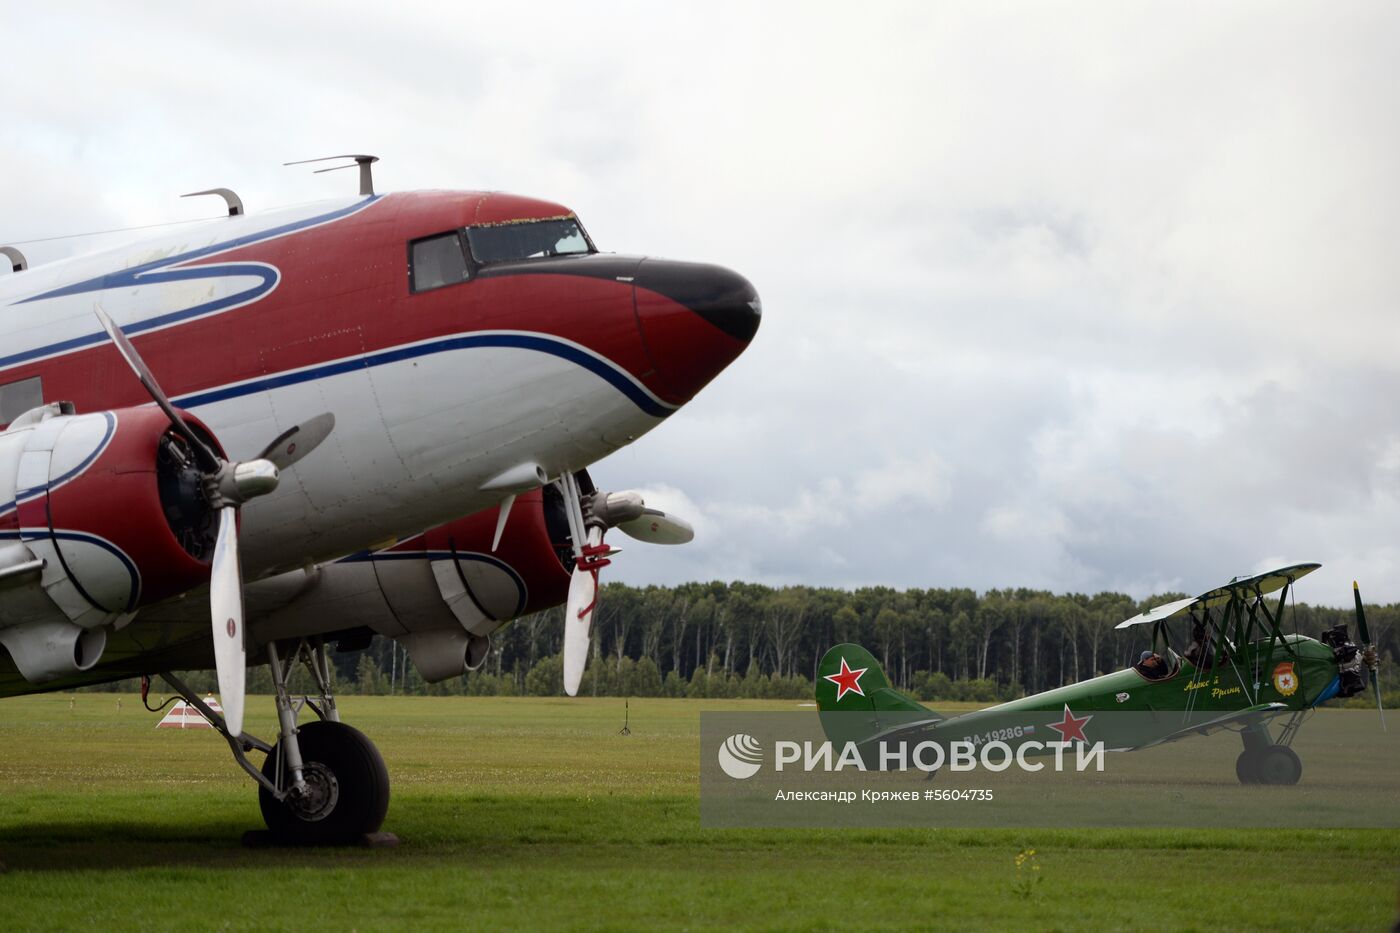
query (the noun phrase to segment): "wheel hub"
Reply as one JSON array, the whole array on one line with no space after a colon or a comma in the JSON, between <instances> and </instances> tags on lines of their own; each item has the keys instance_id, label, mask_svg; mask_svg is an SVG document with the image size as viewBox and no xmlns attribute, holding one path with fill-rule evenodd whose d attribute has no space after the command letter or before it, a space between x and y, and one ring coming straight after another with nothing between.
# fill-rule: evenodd
<instances>
[{"instance_id":1,"label":"wheel hub","mask_svg":"<svg viewBox=\"0 0 1400 933\"><path fill-rule=\"evenodd\" d=\"M339 798L339 785L334 773L319 762L306 762L303 767L304 792L300 794L288 794L285 801L289 809L300 819L307 822L316 822L325 818L334 811Z\"/></svg>"}]
</instances>

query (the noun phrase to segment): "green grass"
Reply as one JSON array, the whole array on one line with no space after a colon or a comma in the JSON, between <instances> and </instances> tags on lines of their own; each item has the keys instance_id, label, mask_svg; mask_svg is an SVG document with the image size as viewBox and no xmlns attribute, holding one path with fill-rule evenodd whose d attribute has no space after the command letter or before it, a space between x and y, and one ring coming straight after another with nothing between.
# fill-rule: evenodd
<instances>
[{"instance_id":1,"label":"green grass","mask_svg":"<svg viewBox=\"0 0 1400 933\"><path fill-rule=\"evenodd\" d=\"M894 928L993 929L1382 929L1395 918L1400 830L709 830L699 827L697 793L699 711L706 709L793 709L792 702L634 700L630 736L621 736L622 701L471 698L344 698L342 715L376 740L389 766L395 789L386 826L404 841L397 850L293 850L243 849L241 831L261 826L253 784L232 765L223 742L210 732L158 731L132 695L81 694L0 701L0 904L0 929L286 930L753 926L779 929ZM1014 893L1015 855L1028 845L1037 849L1043 880L1027 898ZM273 733L270 700L253 699L250 731Z\"/></svg>"}]
</instances>

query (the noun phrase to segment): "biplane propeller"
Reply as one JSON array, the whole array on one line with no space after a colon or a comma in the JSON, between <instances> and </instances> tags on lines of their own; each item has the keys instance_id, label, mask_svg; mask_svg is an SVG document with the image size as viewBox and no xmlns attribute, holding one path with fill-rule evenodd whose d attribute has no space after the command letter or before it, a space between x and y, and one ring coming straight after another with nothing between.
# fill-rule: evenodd
<instances>
[{"instance_id":1,"label":"biplane propeller","mask_svg":"<svg viewBox=\"0 0 1400 933\"><path fill-rule=\"evenodd\" d=\"M1363 662L1369 670L1369 681L1376 700L1378 713L1383 731L1386 730L1384 717L1382 696L1378 680L1377 645L1371 639L1366 620L1358 583L1353 580L1353 589L1357 627Z\"/></svg>"}]
</instances>

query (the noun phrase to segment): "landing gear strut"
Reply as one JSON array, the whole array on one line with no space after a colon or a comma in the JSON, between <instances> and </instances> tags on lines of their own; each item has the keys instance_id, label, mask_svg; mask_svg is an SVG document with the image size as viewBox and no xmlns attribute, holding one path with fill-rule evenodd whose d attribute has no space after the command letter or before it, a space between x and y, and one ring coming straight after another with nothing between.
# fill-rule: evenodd
<instances>
[{"instance_id":1,"label":"landing gear strut","mask_svg":"<svg viewBox=\"0 0 1400 933\"><path fill-rule=\"evenodd\" d=\"M1300 759L1290 746L1300 721L1296 714L1284 727L1279 744L1273 743L1266 724L1260 723L1245 727L1241 733L1244 749L1237 759L1236 768L1237 776L1241 784L1294 785L1301 779L1302 767Z\"/></svg>"},{"instance_id":2,"label":"landing gear strut","mask_svg":"<svg viewBox=\"0 0 1400 933\"><path fill-rule=\"evenodd\" d=\"M161 674L164 680L212 723L229 744L236 762L259 783L259 805L273 842L286 845L343 845L355 843L381 828L389 802L389 778L382 758L373 743L359 730L341 723L330 684L330 669L323 642L303 639L295 643L288 663L284 663L277 643L267 644L268 661L273 680L280 733L275 747L245 732L235 737L228 734L224 720L172 673ZM295 662L303 661L317 684L319 698L292 697L287 689ZM319 720L298 726L298 714L303 707L311 708ZM246 752L256 750L266 754L261 770L248 761Z\"/></svg>"}]
</instances>

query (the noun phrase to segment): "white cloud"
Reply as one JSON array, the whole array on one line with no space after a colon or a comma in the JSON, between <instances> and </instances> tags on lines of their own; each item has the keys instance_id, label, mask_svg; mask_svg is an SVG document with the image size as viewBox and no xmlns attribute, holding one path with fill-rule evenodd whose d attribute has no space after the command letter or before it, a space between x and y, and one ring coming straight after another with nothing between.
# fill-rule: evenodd
<instances>
[{"instance_id":1,"label":"white cloud","mask_svg":"<svg viewBox=\"0 0 1400 933\"><path fill-rule=\"evenodd\" d=\"M898 457L882 465L861 471L854 480L853 501L861 511L877 511L896 505L938 508L947 502L953 491L950 467L935 452L927 452L917 459Z\"/></svg>"}]
</instances>

